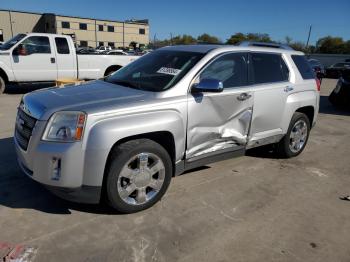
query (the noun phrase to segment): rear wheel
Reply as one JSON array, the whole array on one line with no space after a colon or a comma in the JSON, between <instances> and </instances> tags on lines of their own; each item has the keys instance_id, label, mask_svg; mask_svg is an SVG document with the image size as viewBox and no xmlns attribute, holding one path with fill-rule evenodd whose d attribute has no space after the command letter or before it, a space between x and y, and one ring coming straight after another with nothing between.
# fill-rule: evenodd
<instances>
[{"instance_id":1,"label":"rear wheel","mask_svg":"<svg viewBox=\"0 0 350 262\"><path fill-rule=\"evenodd\" d=\"M0 94L1 94L5 93L6 89L6 84L4 79L0 76Z\"/></svg>"},{"instance_id":2,"label":"rear wheel","mask_svg":"<svg viewBox=\"0 0 350 262\"><path fill-rule=\"evenodd\" d=\"M299 155L304 149L307 143L309 135L310 129L310 123L308 117L304 114L299 112L295 112L291 120L287 133L281 141L277 145L277 152L280 157L287 158L293 157Z\"/></svg>"},{"instance_id":3,"label":"rear wheel","mask_svg":"<svg viewBox=\"0 0 350 262\"><path fill-rule=\"evenodd\" d=\"M152 140L144 139L139 139L124 143L115 148L112 154L111 161L106 180L106 193L109 204L118 211L125 213L131 213L146 209L158 202L165 193L170 183L172 175L172 163L168 153L162 146Z\"/></svg>"}]
</instances>

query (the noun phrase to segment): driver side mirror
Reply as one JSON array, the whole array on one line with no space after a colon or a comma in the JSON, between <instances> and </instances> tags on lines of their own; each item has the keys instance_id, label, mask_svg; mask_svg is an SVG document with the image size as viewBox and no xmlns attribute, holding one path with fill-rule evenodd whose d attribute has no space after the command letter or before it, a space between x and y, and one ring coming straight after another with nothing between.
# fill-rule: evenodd
<instances>
[{"instance_id":1,"label":"driver side mirror","mask_svg":"<svg viewBox=\"0 0 350 262\"><path fill-rule=\"evenodd\" d=\"M28 53L24 45L23 44L19 44L15 50L13 52L14 55L23 56L29 55L28 54Z\"/></svg>"},{"instance_id":2,"label":"driver side mirror","mask_svg":"<svg viewBox=\"0 0 350 262\"><path fill-rule=\"evenodd\" d=\"M223 90L223 83L220 81L216 79L211 79L207 78L209 79L201 79L199 83L194 85L192 89L193 92L222 92Z\"/></svg>"}]
</instances>

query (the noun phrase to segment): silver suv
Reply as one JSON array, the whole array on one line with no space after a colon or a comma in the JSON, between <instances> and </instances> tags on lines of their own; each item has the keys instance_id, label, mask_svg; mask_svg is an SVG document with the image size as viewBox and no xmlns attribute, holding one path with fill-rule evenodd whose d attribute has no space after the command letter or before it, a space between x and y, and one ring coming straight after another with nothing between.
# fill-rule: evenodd
<instances>
[{"instance_id":1,"label":"silver suv","mask_svg":"<svg viewBox=\"0 0 350 262\"><path fill-rule=\"evenodd\" d=\"M155 204L165 193L172 177L199 166L244 154L247 149L273 143L276 151L282 157L293 157L301 153L306 145L311 127L315 124L319 106L319 85L303 53L279 46L266 47L250 44L243 46L195 45L165 47L144 56L108 77L77 86L69 86L36 91L24 96L19 106L14 137L19 165L28 176L46 186L59 196L77 202L98 203L105 198L111 206L121 212L130 213L145 209Z\"/></svg>"}]
</instances>

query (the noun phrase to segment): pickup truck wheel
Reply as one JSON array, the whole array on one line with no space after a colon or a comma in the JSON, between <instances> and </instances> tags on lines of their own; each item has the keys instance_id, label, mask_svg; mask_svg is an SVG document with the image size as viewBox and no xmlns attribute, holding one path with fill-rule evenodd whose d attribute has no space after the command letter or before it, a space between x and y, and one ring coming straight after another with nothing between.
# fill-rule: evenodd
<instances>
[{"instance_id":1,"label":"pickup truck wheel","mask_svg":"<svg viewBox=\"0 0 350 262\"><path fill-rule=\"evenodd\" d=\"M6 84L3 78L0 76L0 94L1 94L5 93L6 89Z\"/></svg>"},{"instance_id":2,"label":"pickup truck wheel","mask_svg":"<svg viewBox=\"0 0 350 262\"><path fill-rule=\"evenodd\" d=\"M291 120L287 133L281 141L277 145L277 153L280 157L287 158L293 157L299 155L304 149L307 143L309 135L310 129L310 123L308 117L304 114L299 112L295 112Z\"/></svg>"},{"instance_id":3,"label":"pickup truck wheel","mask_svg":"<svg viewBox=\"0 0 350 262\"><path fill-rule=\"evenodd\" d=\"M124 143L115 148L112 154L111 160L106 180L106 194L109 204L115 209L123 213L132 213L146 209L158 202L165 193L170 183L172 175L172 162L168 153L160 144L148 139L139 139Z\"/></svg>"}]
</instances>

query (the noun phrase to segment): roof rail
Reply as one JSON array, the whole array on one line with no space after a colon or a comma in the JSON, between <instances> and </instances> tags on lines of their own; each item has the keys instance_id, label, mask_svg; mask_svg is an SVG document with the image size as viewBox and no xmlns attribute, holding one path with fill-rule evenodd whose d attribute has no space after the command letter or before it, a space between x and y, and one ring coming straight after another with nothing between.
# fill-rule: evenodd
<instances>
[{"instance_id":1,"label":"roof rail","mask_svg":"<svg viewBox=\"0 0 350 262\"><path fill-rule=\"evenodd\" d=\"M240 46L252 46L263 47L276 48L288 50L294 50L294 49L287 45L283 44L274 43L266 42L258 42L248 41L244 41L237 44Z\"/></svg>"}]
</instances>

